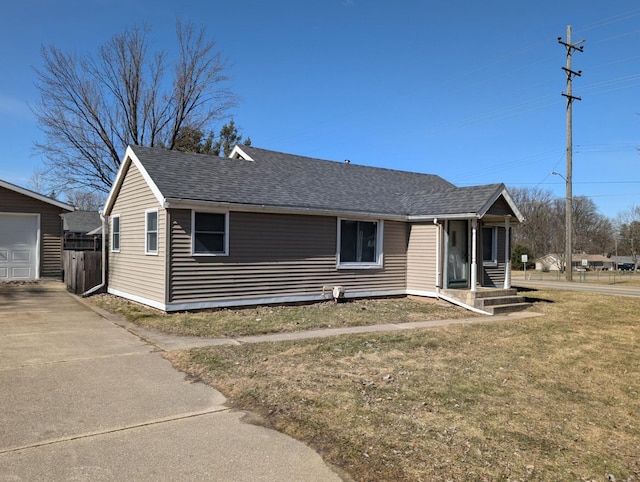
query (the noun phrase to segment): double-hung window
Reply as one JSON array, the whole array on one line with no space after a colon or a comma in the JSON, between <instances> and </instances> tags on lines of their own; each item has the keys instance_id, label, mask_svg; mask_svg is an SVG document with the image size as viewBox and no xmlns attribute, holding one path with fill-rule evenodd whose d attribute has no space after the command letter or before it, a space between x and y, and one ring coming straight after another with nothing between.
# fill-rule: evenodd
<instances>
[{"instance_id":1,"label":"double-hung window","mask_svg":"<svg viewBox=\"0 0 640 482\"><path fill-rule=\"evenodd\" d=\"M498 266L497 251L497 227L482 227L482 238L483 260L483 266Z\"/></svg>"},{"instance_id":2,"label":"double-hung window","mask_svg":"<svg viewBox=\"0 0 640 482\"><path fill-rule=\"evenodd\" d=\"M215 256L224 256L228 255L228 213L200 212L192 211L192 252L194 255Z\"/></svg>"},{"instance_id":3,"label":"double-hung window","mask_svg":"<svg viewBox=\"0 0 640 482\"><path fill-rule=\"evenodd\" d=\"M145 254L154 255L158 255L158 213L157 209L145 210Z\"/></svg>"},{"instance_id":4,"label":"double-hung window","mask_svg":"<svg viewBox=\"0 0 640 482\"><path fill-rule=\"evenodd\" d=\"M120 228L120 215L111 215L111 251L116 252L120 252L120 233L121 235Z\"/></svg>"},{"instance_id":5,"label":"double-hung window","mask_svg":"<svg viewBox=\"0 0 640 482\"><path fill-rule=\"evenodd\" d=\"M376 268L382 268L382 257L383 221L368 221L360 220L338 219L338 253L337 266L340 268L353 268L357 269Z\"/></svg>"}]
</instances>

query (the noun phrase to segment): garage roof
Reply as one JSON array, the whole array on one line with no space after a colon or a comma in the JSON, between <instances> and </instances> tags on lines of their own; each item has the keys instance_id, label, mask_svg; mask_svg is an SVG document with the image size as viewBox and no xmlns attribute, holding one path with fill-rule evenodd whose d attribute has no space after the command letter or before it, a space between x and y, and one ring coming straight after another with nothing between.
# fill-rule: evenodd
<instances>
[{"instance_id":1,"label":"garage roof","mask_svg":"<svg viewBox=\"0 0 640 482\"><path fill-rule=\"evenodd\" d=\"M19 186L0 180L0 187L7 189L38 200L58 207L70 211L74 211L75 209L73 206L35 192Z\"/></svg>"}]
</instances>

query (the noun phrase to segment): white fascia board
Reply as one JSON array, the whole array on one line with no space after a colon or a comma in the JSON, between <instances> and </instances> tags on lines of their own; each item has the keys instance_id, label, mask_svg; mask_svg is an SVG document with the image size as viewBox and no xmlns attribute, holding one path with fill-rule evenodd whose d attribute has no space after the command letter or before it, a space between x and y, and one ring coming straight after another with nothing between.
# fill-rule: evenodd
<instances>
[{"instance_id":1,"label":"white fascia board","mask_svg":"<svg viewBox=\"0 0 640 482\"><path fill-rule=\"evenodd\" d=\"M477 213L461 213L457 214L448 214L426 215L413 215L407 216L407 221L431 221L435 219L443 219L452 220L467 219L480 218L480 215Z\"/></svg>"},{"instance_id":2,"label":"white fascia board","mask_svg":"<svg viewBox=\"0 0 640 482\"><path fill-rule=\"evenodd\" d=\"M229 156L229 158L234 159L241 159L253 162L255 161L247 154L242 149L239 145L235 145L232 151Z\"/></svg>"},{"instance_id":3,"label":"white fascia board","mask_svg":"<svg viewBox=\"0 0 640 482\"><path fill-rule=\"evenodd\" d=\"M480 211L479 217L483 217L497 200L501 195L505 200L511 209L514 213L519 222L524 222L524 217L518 209L515 204L515 203L509 194L504 185L502 185L491 197L483 207Z\"/></svg>"},{"instance_id":4,"label":"white fascia board","mask_svg":"<svg viewBox=\"0 0 640 482\"><path fill-rule=\"evenodd\" d=\"M121 187L125 176L131 163L133 163L137 168L154 195L160 206L165 206L164 197L140 161L135 154L131 146L128 146L126 150L125 155L119 169L103 210L105 216L109 216Z\"/></svg>"},{"instance_id":5,"label":"white fascia board","mask_svg":"<svg viewBox=\"0 0 640 482\"><path fill-rule=\"evenodd\" d=\"M209 208L221 209L225 211L282 214L313 215L337 217L347 217L355 219L365 219L401 221L407 221L407 216L403 215L396 215L348 211L339 211L307 208L261 205L233 203L214 201L199 201L169 198L165 198L162 206L166 209L190 209L195 210Z\"/></svg>"},{"instance_id":6,"label":"white fascia board","mask_svg":"<svg viewBox=\"0 0 640 482\"><path fill-rule=\"evenodd\" d=\"M502 191L502 196L503 194L504 198L513 211L516 216L517 219L522 223L525 219L523 215L517 207L514 200L513 199L509 193L506 189L506 188Z\"/></svg>"},{"instance_id":7,"label":"white fascia board","mask_svg":"<svg viewBox=\"0 0 640 482\"><path fill-rule=\"evenodd\" d=\"M18 193L38 200L55 206L68 211L75 211L75 207L71 205L62 202L40 194L22 187L0 180L0 186L7 189Z\"/></svg>"}]
</instances>

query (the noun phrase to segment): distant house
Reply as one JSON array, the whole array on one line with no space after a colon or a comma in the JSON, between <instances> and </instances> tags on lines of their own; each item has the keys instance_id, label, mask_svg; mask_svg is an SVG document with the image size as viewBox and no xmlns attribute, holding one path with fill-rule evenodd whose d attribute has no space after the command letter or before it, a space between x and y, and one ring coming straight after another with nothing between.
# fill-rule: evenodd
<instances>
[{"instance_id":1,"label":"distant house","mask_svg":"<svg viewBox=\"0 0 640 482\"><path fill-rule=\"evenodd\" d=\"M608 270L615 269L615 261L602 255L584 254L574 254L572 257L572 269L575 270L582 268L586 268L592 270ZM561 271L565 269L564 256L559 254L548 254L535 260L536 269L542 271Z\"/></svg>"},{"instance_id":2,"label":"distant house","mask_svg":"<svg viewBox=\"0 0 640 482\"><path fill-rule=\"evenodd\" d=\"M99 250L101 245L101 219L98 211L73 211L73 212L61 214L63 221L64 245L64 249L71 250Z\"/></svg>"},{"instance_id":3,"label":"distant house","mask_svg":"<svg viewBox=\"0 0 640 482\"><path fill-rule=\"evenodd\" d=\"M535 259L535 269L541 271L562 271L564 268L564 260L563 256L556 254L548 254Z\"/></svg>"},{"instance_id":4,"label":"distant house","mask_svg":"<svg viewBox=\"0 0 640 482\"><path fill-rule=\"evenodd\" d=\"M476 293L480 287L510 288L510 228L524 219L502 183L459 188L438 176L315 159L245 146L236 146L229 159L153 148L128 147L104 209L110 225L108 292L167 311L321 300L334 297L361 297L411 295L457 299L455 293Z\"/></svg>"},{"instance_id":5,"label":"distant house","mask_svg":"<svg viewBox=\"0 0 640 482\"><path fill-rule=\"evenodd\" d=\"M0 180L0 281L35 280L42 278L60 278L62 271L62 220L59 215L74 210L72 206L21 187Z\"/></svg>"}]
</instances>

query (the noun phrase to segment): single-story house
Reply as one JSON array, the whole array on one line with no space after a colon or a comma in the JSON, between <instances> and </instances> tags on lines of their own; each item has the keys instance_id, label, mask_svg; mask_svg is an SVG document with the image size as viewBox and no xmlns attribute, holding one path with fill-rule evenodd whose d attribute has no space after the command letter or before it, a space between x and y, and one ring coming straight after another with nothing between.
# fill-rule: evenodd
<instances>
[{"instance_id":1,"label":"single-story house","mask_svg":"<svg viewBox=\"0 0 640 482\"><path fill-rule=\"evenodd\" d=\"M61 213L73 211L74 207L24 188L0 180L0 281L27 280L36 280L42 278L61 278L62 268L62 244L63 235Z\"/></svg>"},{"instance_id":2,"label":"single-story house","mask_svg":"<svg viewBox=\"0 0 640 482\"><path fill-rule=\"evenodd\" d=\"M572 266L573 270L585 268L592 270L608 270L615 269L615 261L602 255L586 254L572 254ZM556 254L548 254L535 260L536 270L545 271L563 271L565 266L564 259L564 255Z\"/></svg>"},{"instance_id":3,"label":"single-story house","mask_svg":"<svg viewBox=\"0 0 640 482\"><path fill-rule=\"evenodd\" d=\"M78 210L71 212L61 214L63 221L64 249L75 250L96 250L100 249L101 233L102 222L98 211L86 211Z\"/></svg>"},{"instance_id":4,"label":"single-story house","mask_svg":"<svg viewBox=\"0 0 640 482\"><path fill-rule=\"evenodd\" d=\"M510 229L524 219L502 183L459 188L438 176L302 157L248 146L236 146L228 158L135 146L129 146L103 210L110 227L108 292L166 311L321 300L335 297L365 297L403 295L451 298L453 292L476 292L483 288L510 288Z\"/></svg>"}]
</instances>

